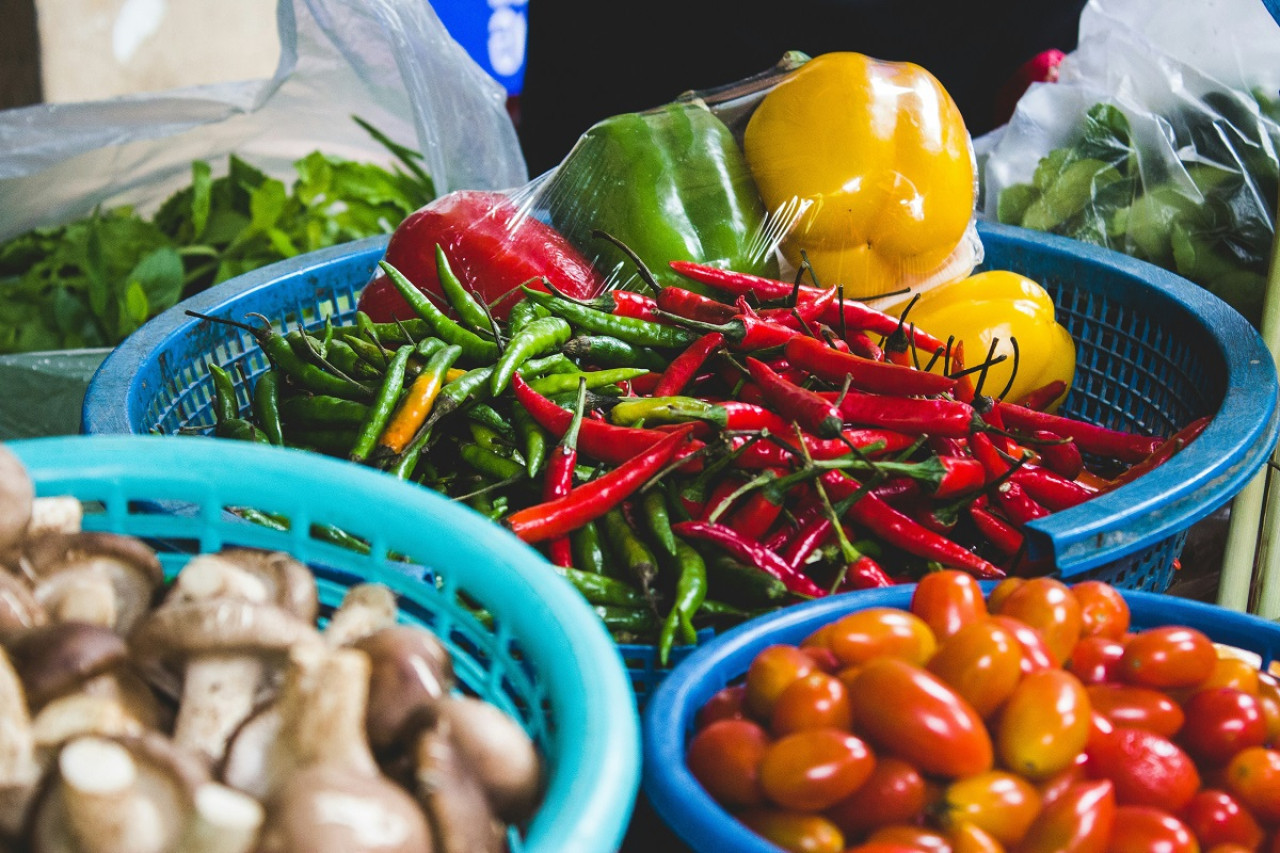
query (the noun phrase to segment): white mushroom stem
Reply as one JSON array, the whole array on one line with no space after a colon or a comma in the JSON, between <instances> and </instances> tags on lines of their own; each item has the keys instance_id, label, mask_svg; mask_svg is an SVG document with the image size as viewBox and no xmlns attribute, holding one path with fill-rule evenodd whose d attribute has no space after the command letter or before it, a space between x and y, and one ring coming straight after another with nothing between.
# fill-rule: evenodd
<instances>
[{"instance_id":1,"label":"white mushroom stem","mask_svg":"<svg viewBox=\"0 0 1280 853\"><path fill-rule=\"evenodd\" d=\"M33 537L49 533L74 533L82 530L83 506L79 499L73 496L38 497L33 501L31 518L28 522L26 536Z\"/></svg>"},{"instance_id":2,"label":"white mushroom stem","mask_svg":"<svg viewBox=\"0 0 1280 853\"><path fill-rule=\"evenodd\" d=\"M355 585L349 589L324 630L324 638L330 646L337 647L351 644L381 629L396 624L398 608L394 593L387 587L381 584L365 583Z\"/></svg>"},{"instance_id":3,"label":"white mushroom stem","mask_svg":"<svg viewBox=\"0 0 1280 853\"><path fill-rule=\"evenodd\" d=\"M220 654L213 653L188 660L186 667L173 738L176 745L203 757L212 765L221 759L228 739L235 729L252 712L259 683L263 677L264 665L259 658L244 653Z\"/></svg>"},{"instance_id":4,"label":"white mushroom stem","mask_svg":"<svg viewBox=\"0 0 1280 853\"><path fill-rule=\"evenodd\" d=\"M0 834L15 835L21 827L41 773L40 767L35 758L35 740L22 684L7 655L0 651Z\"/></svg>"},{"instance_id":5,"label":"white mushroom stem","mask_svg":"<svg viewBox=\"0 0 1280 853\"><path fill-rule=\"evenodd\" d=\"M216 782L206 782L196 789L194 801L195 813L178 847L183 853L244 853L254 848L264 819L263 806L251 796Z\"/></svg>"},{"instance_id":6,"label":"white mushroom stem","mask_svg":"<svg viewBox=\"0 0 1280 853\"><path fill-rule=\"evenodd\" d=\"M160 814L156 804L141 793L138 767L128 750L114 741L95 737L84 737L69 743L59 754L60 792L65 806L69 829L80 853L147 853L164 850L171 839L167 827L174 816Z\"/></svg>"},{"instance_id":7,"label":"white mushroom stem","mask_svg":"<svg viewBox=\"0 0 1280 853\"><path fill-rule=\"evenodd\" d=\"M46 581L37 590L37 599L44 607L53 622L78 622L115 629L118 614L116 590L109 577L95 571L85 570L65 573L60 577Z\"/></svg>"},{"instance_id":8,"label":"white mushroom stem","mask_svg":"<svg viewBox=\"0 0 1280 853\"><path fill-rule=\"evenodd\" d=\"M323 763L332 763L346 768L348 772L373 775L379 772L365 735L365 725L370 667L368 655L353 649L341 648L324 655L301 679L300 691L290 694L282 707L284 736L289 742L289 749L298 768Z\"/></svg>"}]
</instances>

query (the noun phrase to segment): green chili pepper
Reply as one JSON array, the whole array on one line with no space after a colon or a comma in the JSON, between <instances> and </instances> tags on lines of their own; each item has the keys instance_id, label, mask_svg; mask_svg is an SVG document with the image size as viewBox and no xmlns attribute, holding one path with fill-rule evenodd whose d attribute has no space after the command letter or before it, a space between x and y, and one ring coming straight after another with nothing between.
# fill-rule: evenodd
<instances>
[{"instance_id":1,"label":"green chili pepper","mask_svg":"<svg viewBox=\"0 0 1280 853\"><path fill-rule=\"evenodd\" d=\"M535 302L528 300L521 300L513 305L507 317L507 336L514 336L532 321L540 317L550 316L549 312Z\"/></svg>"},{"instance_id":2,"label":"green chili pepper","mask_svg":"<svg viewBox=\"0 0 1280 853\"><path fill-rule=\"evenodd\" d=\"M613 244L591 237L595 228L609 233L636 253L660 286L677 285L690 289L701 288L669 269L668 261L681 258L774 278L778 270L772 253L762 251L759 240L766 214L748 164L729 128L704 105L684 101L646 112L616 115L599 122L586 131L555 172L547 194L551 224L590 257L599 271L628 288L635 275L628 257ZM591 199L590 216L584 215L583 199Z\"/></svg>"},{"instance_id":3,"label":"green chili pepper","mask_svg":"<svg viewBox=\"0 0 1280 853\"><path fill-rule=\"evenodd\" d=\"M484 307L459 279L453 271L442 246L437 243L435 247L438 277L444 296L461 321L475 329L486 333L491 331L489 316Z\"/></svg>"},{"instance_id":4,"label":"green chili pepper","mask_svg":"<svg viewBox=\"0 0 1280 853\"><path fill-rule=\"evenodd\" d=\"M358 431L356 427L346 428L335 426L327 428L291 428L286 439L286 445L302 448L329 455L345 457L358 438Z\"/></svg>"},{"instance_id":5,"label":"green chili pepper","mask_svg":"<svg viewBox=\"0 0 1280 853\"><path fill-rule=\"evenodd\" d=\"M304 388L313 392L356 400L370 400L374 393L371 388L352 379L335 375L297 355L283 336L271 329L259 327L253 330L259 345L272 363L283 373L294 379Z\"/></svg>"},{"instance_id":6,"label":"green chili pepper","mask_svg":"<svg viewBox=\"0 0 1280 853\"><path fill-rule=\"evenodd\" d=\"M384 370L389 364L390 356L383 344L371 318L361 311L356 313L356 324L364 338L349 339L349 343L355 341L360 341L372 345L369 354L378 360L371 362Z\"/></svg>"},{"instance_id":7,"label":"green chili pepper","mask_svg":"<svg viewBox=\"0 0 1280 853\"><path fill-rule=\"evenodd\" d=\"M787 601L792 596L782 581L757 568L745 564L728 555L721 554L714 557L707 563L708 582L718 593L734 603L746 606L777 606Z\"/></svg>"},{"instance_id":8,"label":"green chili pepper","mask_svg":"<svg viewBox=\"0 0 1280 853\"><path fill-rule=\"evenodd\" d=\"M545 355L559 348L572 335L572 329L567 321L559 317L546 317L533 320L520 332L510 339L495 365L491 380L491 392L495 397L505 389L517 368L531 357Z\"/></svg>"},{"instance_id":9,"label":"green chili pepper","mask_svg":"<svg viewBox=\"0 0 1280 853\"><path fill-rule=\"evenodd\" d=\"M475 421L469 421L467 425L469 433L475 444L484 449L506 458L512 458L511 447L497 431Z\"/></svg>"},{"instance_id":10,"label":"green chili pepper","mask_svg":"<svg viewBox=\"0 0 1280 853\"><path fill-rule=\"evenodd\" d=\"M479 472L499 481L514 480L525 476L525 468L521 463L501 455L487 448L468 443L461 446L460 453L462 460Z\"/></svg>"},{"instance_id":11,"label":"green chili pepper","mask_svg":"<svg viewBox=\"0 0 1280 853\"><path fill-rule=\"evenodd\" d=\"M434 327L426 321L419 318L412 318L407 320L384 323L373 323L366 325L363 329L356 325L341 326L334 329L335 340L345 340L357 336L366 336L370 331L385 345L397 346L408 343L413 343L434 334Z\"/></svg>"},{"instance_id":12,"label":"green chili pepper","mask_svg":"<svg viewBox=\"0 0 1280 853\"><path fill-rule=\"evenodd\" d=\"M280 409L279 374L275 369L268 369L260 375L255 383L251 405L255 421L267 437L270 443L278 446L284 443Z\"/></svg>"},{"instance_id":13,"label":"green chili pepper","mask_svg":"<svg viewBox=\"0 0 1280 853\"><path fill-rule=\"evenodd\" d=\"M229 372L218 365L211 362L208 366L214 388L213 407L215 422L219 424L239 417L239 406L234 381Z\"/></svg>"},{"instance_id":14,"label":"green chili pepper","mask_svg":"<svg viewBox=\"0 0 1280 853\"><path fill-rule=\"evenodd\" d=\"M574 564L582 571L598 574L607 574L608 560L605 552L599 527L596 520L587 522L569 535Z\"/></svg>"},{"instance_id":15,"label":"green chili pepper","mask_svg":"<svg viewBox=\"0 0 1280 853\"><path fill-rule=\"evenodd\" d=\"M680 569L671 608L665 618L659 636L658 649L660 665L667 666L671 648L678 632L682 643L689 645L697 642L697 632L693 624L692 619L704 602L707 591L707 569L702 557L693 547L682 540L677 545L676 561Z\"/></svg>"},{"instance_id":16,"label":"green chili pepper","mask_svg":"<svg viewBox=\"0 0 1280 853\"><path fill-rule=\"evenodd\" d=\"M336 337L328 346L326 360L336 369L347 376L358 379L373 379L381 377L382 371L362 359L346 339Z\"/></svg>"},{"instance_id":17,"label":"green chili pepper","mask_svg":"<svg viewBox=\"0 0 1280 853\"><path fill-rule=\"evenodd\" d=\"M607 605L627 607L646 607L646 601L643 595L625 582L598 574L571 568L552 566L556 572L571 582L591 605Z\"/></svg>"},{"instance_id":18,"label":"green chili pepper","mask_svg":"<svg viewBox=\"0 0 1280 853\"><path fill-rule=\"evenodd\" d=\"M367 458L385 427L398 400L403 392L407 365L410 357L418 348L410 345L401 345L389 365L377 396L369 407L360 423L358 436L348 455L351 461L362 462Z\"/></svg>"},{"instance_id":19,"label":"green chili pepper","mask_svg":"<svg viewBox=\"0 0 1280 853\"><path fill-rule=\"evenodd\" d=\"M630 398L617 402L611 409L609 415L610 421L615 424L633 426L642 423L647 425L679 423L691 421L704 421L723 428L727 422L727 412L723 407L699 398L684 396Z\"/></svg>"},{"instance_id":20,"label":"green chili pepper","mask_svg":"<svg viewBox=\"0 0 1280 853\"><path fill-rule=\"evenodd\" d=\"M370 406L363 403L332 396L320 395L285 396L280 403L280 412L282 418L292 431L294 427L301 428L340 426L359 427L367 417Z\"/></svg>"},{"instance_id":21,"label":"green chili pepper","mask_svg":"<svg viewBox=\"0 0 1280 853\"><path fill-rule=\"evenodd\" d=\"M677 555L678 541L671 527L671 519L666 495L661 488L649 488L641 494L641 515L648 533L666 555L673 558Z\"/></svg>"},{"instance_id":22,"label":"green chili pepper","mask_svg":"<svg viewBox=\"0 0 1280 853\"><path fill-rule=\"evenodd\" d=\"M561 350L568 356L597 367L639 367L649 370L664 370L670 361L652 348L635 345L607 335L576 335L565 343Z\"/></svg>"},{"instance_id":23,"label":"green chili pepper","mask_svg":"<svg viewBox=\"0 0 1280 853\"><path fill-rule=\"evenodd\" d=\"M617 555L627 573L639 584L641 590L647 596L652 595L652 587L658 573L658 563L652 551L639 537L631 526L621 508L616 506L601 517L602 531L613 553Z\"/></svg>"},{"instance_id":24,"label":"green chili pepper","mask_svg":"<svg viewBox=\"0 0 1280 853\"><path fill-rule=\"evenodd\" d=\"M386 351L381 346L361 337L352 337L345 340L347 346L354 350L359 358L365 363L376 370L380 377L390 361Z\"/></svg>"},{"instance_id":25,"label":"green chili pepper","mask_svg":"<svg viewBox=\"0 0 1280 853\"><path fill-rule=\"evenodd\" d=\"M219 421L215 426L215 433L218 437L266 444L270 442L265 433L249 420L237 416Z\"/></svg>"},{"instance_id":26,"label":"green chili pepper","mask_svg":"<svg viewBox=\"0 0 1280 853\"><path fill-rule=\"evenodd\" d=\"M633 317L615 315L589 307L554 294L544 292L525 286L526 299L533 299L552 313L567 319L576 329L612 336L632 344L662 348L683 349L701 336L701 332Z\"/></svg>"},{"instance_id":27,"label":"green chili pepper","mask_svg":"<svg viewBox=\"0 0 1280 853\"><path fill-rule=\"evenodd\" d=\"M490 363L499 355L497 342L483 338L450 318L393 266L381 260L378 265L387 275L406 302L417 315L431 325L435 334L449 344L461 347L463 357L474 362Z\"/></svg>"},{"instance_id":28,"label":"green chili pepper","mask_svg":"<svg viewBox=\"0 0 1280 853\"><path fill-rule=\"evenodd\" d=\"M547 432L537 424L522 406L516 405L511 408L511 421L519 438L525 459L526 469L531 479L537 476L546 461L549 438Z\"/></svg>"},{"instance_id":29,"label":"green chili pepper","mask_svg":"<svg viewBox=\"0 0 1280 853\"><path fill-rule=\"evenodd\" d=\"M467 418L494 431L510 442L516 442L516 430L510 420L486 403L477 403L467 407L466 412Z\"/></svg>"},{"instance_id":30,"label":"green chili pepper","mask_svg":"<svg viewBox=\"0 0 1280 853\"><path fill-rule=\"evenodd\" d=\"M597 605L593 608L608 630L638 638L651 634L657 626L657 618L650 608L626 607L603 605Z\"/></svg>"},{"instance_id":31,"label":"green chili pepper","mask_svg":"<svg viewBox=\"0 0 1280 853\"><path fill-rule=\"evenodd\" d=\"M599 390L649 373L644 368L610 368L593 371L577 371L569 373L555 373L540 377L531 378L522 370L521 375L533 390L544 396L549 396L577 391L580 379L585 380L587 390Z\"/></svg>"}]
</instances>

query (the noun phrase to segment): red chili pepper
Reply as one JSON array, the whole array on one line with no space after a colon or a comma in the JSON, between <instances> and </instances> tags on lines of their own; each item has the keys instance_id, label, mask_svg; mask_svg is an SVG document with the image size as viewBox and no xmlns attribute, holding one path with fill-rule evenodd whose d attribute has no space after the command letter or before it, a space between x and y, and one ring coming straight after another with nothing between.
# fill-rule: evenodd
<instances>
[{"instance_id":1,"label":"red chili pepper","mask_svg":"<svg viewBox=\"0 0 1280 853\"><path fill-rule=\"evenodd\" d=\"M828 288L812 298L798 299L794 306L761 309L758 313L762 318L793 328L804 330L816 323L825 315L838 296L838 288Z\"/></svg>"},{"instance_id":2,"label":"red chili pepper","mask_svg":"<svg viewBox=\"0 0 1280 853\"><path fill-rule=\"evenodd\" d=\"M746 402L739 400L716 401L726 412L726 430L755 431L768 430L772 433L784 437L789 436L792 432L789 422L772 410L760 404Z\"/></svg>"},{"instance_id":3,"label":"red chili pepper","mask_svg":"<svg viewBox=\"0 0 1280 853\"><path fill-rule=\"evenodd\" d=\"M984 502L975 501L968 506L969 515L979 533L994 547L1002 553L1008 555L1014 555L1022 549L1025 540L1023 534L1015 527L989 511Z\"/></svg>"},{"instance_id":4,"label":"red chili pepper","mask_svg":"<svg viewBox=\"0 0 1280 853\"><path fill-rule=\"evenodd\" d=\"M717 324L727 322L736 316L739 312L734 306L686 289L672 286L667 286L660 289L656 298L657 307L661 310L684 319L707 323Z\"/></svg>"},{"instance_id":5,"label":"red chili pepper","mask_svg":"<svg viewBox=\"0 0 1280 853\"><path fill-rule=\"evenodd\" d=\"M892 586L894 582L877 562L865 555L861 555L846 567L844 577L836 592L844 592Z\"/></svg>"},{"instance_id":6,"label":"red chili pepper","mask_svg":"<svg viewBox=\"0 0 1280 853\"><path fill-rule=\"evenodd\" d=\"M544 476L542 498L544 502L564 497L572 490L577 453L577 438L582 420L583 399L580 395L571 423L552 451L547 461ZM569 536L553 538L547 545L550 562L554 565L568 568L574 566Z\"/></svg>"},{"instance_id":7,"label":"red chili pepper","mask_svg":"<svg viewBox=\"0 0 1280 853\"><path fill-rule=\"evenodd\" d=\"M953 378L891 363L876 361L833 349L817 339L809 336L796 336L786 342L784 352L790 363L836 385L842 385L847 376L852 387L865 391L894 396L929 396L951 392L956 383Z\"/></svg>"},{"instance_id":8,"label":"red chili pepper","mask_svg":"<svg viewBox=\"0 0 1280 853\"><path fill-rule=\"evenodd\" d=\"M759 489L752 492L741 505L732 512L727 522L728 526L737 531L746 539L761 540L782 512L782 504L773 502L765 489Z\"/></svg>"},{"instance_id":9,"label":"red chili pepper","mask_svg":"<svg viewBox=\"0 0 1280 853\"><path fill-rule=\"evenodd\" d=\"M989 481L994 481L1003 477L1007 474L1012 466L1010 462L1001 456L990 436L984 432L977 432L969 438L968 445L973 457L980 462L986 472Z\"/></svg>"},{"instance_id":10,"label":"red chili pepper","mask_svg":"<svg viewBox=\"0 0 1280 853\"><path fill-rule=\"evenodd\" d=\"M785 413L805 430L823 438L834 438L839 436L842 430L843 422L841 410L834 404L817 393L788 381L758 359L748 356L744 361L752 379L760 388L766 399L778 410Z\"/></svg>"},{"instance_id":11,"label":"red chili pepper","mask_svg":"<svg viewBox=\"0 0 1280 853\"><path fill-rule=\"evenodd\" d=\"M963 373L965 369L963 340L955 341L951 349L949 367L952 377L956 379L956 385L953 391L953 395L956 399L966 403L973 404L976 392L971 374Z\"/></svg>"},{"instance_id":12,"label":"red chili pepper","mask_svg":"<svg viewBox=\"0 0 1280 853\"><path fill-rule=\"evenodd\" d=\"M967 571L980 579L997 579L1005 576L1004 571L957 543L924 527L871 493L865 493L849 509L850 516L857 522L890 544L914 555ZM821 476L821 480L833 501L838 501L851 495L860 488L860 483L838 471L826 471Z\"/></svg>"},{"instance_id":13,"label":"red chili pepper","mask_svg":"<svg viewBox=\"0 0 1280 853\"><path fill-rule=\"evenodd\" d=\"M866 332L860 330L848 333L846 340L850 348L850 352L876 362L883 362L885 358L883 350Z\"/></svg>"},{"instance_id":14,"label":"red chili pepper","mask_svg":"<svg viewBox=\"0 0 1280 853\"><path fill-rule=\"evenodd\" d=\"M1074 440L1082 452L1130 463L1138 463L1150 456L1162 444L1163 439L1107 428L1059 415L1042 412L1005 402L997 402L996 407L1008 429L1029 433L1042 428Z\"/></svg>"},{"instance_id":15,"label":"red chili pepper","mask_svg":"<svg viewBox=\"0 0 1280 853\"><path fill-rule=\"evenodd\" d=\"M809 435L804 435L804 445L813 460L828 460L847 456L850 452L850 445L864 452L875 455L895 452L911 446L916 441L913 436L892 430L876 429L845 429L840 438L824 439ZM738 467L747 469L770 468L783 468L801 461L802 457L778 444L764 440L756 442L742 451L736 461ZM781 434L781 439L790 443L795 439L793 430ZM737 438L732 446L743 444L745 439ZM872 451L877 445L880 449Z\"/></svg>"},{"instance_id":16,"label":"red chili pepper","mask_svg":"<svg viewBox=\"0 0 1280 853\"><path fill-rule=\"evenodd\" d=\"M1073 507L1100 494L1100 490L1064 477L1048 468L1028 463L1021 466L1011 475L1011 479L1022 487L1030 497L1050 510L1056 512Z\"/></svg>"},{"instance_id":17,"label":"red chili pepper","mask_svg":"<svg viewBox=\"0 0 1280 853\"><path fill-rule=\"evenodd\" d=\"M1036 440L1035 447L1043 466L1068 479L1073 480L1077 478L1083 469L1084 465L1081 453L1074 441L1067 440L1056 433L1046 430L1036 430L1031 433L1031 438Z\"/></svg>"},{"instance_id":18,"label":"red chili pepper","mask_svg":"<svg viewBox=\"0 0 1280 853\"><path fill-rule=\"evenodd\" d=\"M1028 408L1043 411L1054 401L1063 395L1069 388L1063 379L1055 379L1039 387L1030 391L1019 400L1015 401L1018 405Z\"/></svg>"},{"instance_id":19,"label":"red chili pepper","mask_svg":"<svg viewBox=\"0 0 1280 853\"><path fill-rule=\"evenodd\" d=\"M743 482L731 478L725 478L716 483L710 494L702 504L700 512L693 517L706 522L714 515L718 518L726 512Z\"/></svg>"},{"instance_id":20,"label":"red chili pepper","mask_svg":"<svg viewBox=\"0 0 1280 853\"><path fill-rule=\"evenodd\" d=\"M763 571L783 582L790 591L798 595L816 598L824 596L825 592L808 577L792 568L778 554L767 549L757 541L746 539L725 525L692 520L679 522L672 525L672 530L683 537L707 541L723 549L738 559Z\"/></svg>"},{"instance_id":21,"label":"red chili pepper","mask_svg":"<svg viewBox=\"0 0 1280 853\"><path fill-rule=\"evenodd\" d=\"M1016 526L1023 526L1032 521L1050 514L1048 509L1030 496L1020 483L1011 479L1003 482L996 486L991 499Z\"/></svg>"},{"instance_id":22,"label":"red chili pepper","mask_svg":"<svg viewBox=\"0 0 1280 853\"><path fill-rule=\"evenodd\" d=\"M1123 472L1114 479L1110 488L1116 488L1129 482L1161 465L1202 433L1212 420L1208 415L1195 420L1164 441L1144 459Z\"/></svg>"},{"instance_id":23,"label":"red chili pepper","mask_svg":"<svg viewBox=\"0 0 1280 853\"><path fill-rule=\"evenodd\" d=\"M690 382L712 354L724 344L724 336L718 332L710 332L700 337L674 358L662 372L660 378L649 394L656 397L680 394Z\"/></svg>"},{"instance_id":24,"label":"red chili pepper","mask_svg":"<svg viewBox=\"0 0 1280 853\"><path fill-rule=\"evenodd\" d=\"M980 422L973 407L960 401L943 398L929 399L909 397L904 398L870 394L850 390L841 396L840 392L817 392L820 396L832 401L839 400L839 412L845 421L856 424L879 427L917 435L926 434L956 438L969 436Z\"/></svg>"},{"instance_id":25,"label":"red chili pepper","mask_svg":"<svg viewBox=\"0 0 1280 853\"><path fill-rule=\"evenodd\" d=\"M781 550L780 555L794 570L798 571L815 549L821 546L832 533L834 528L829 518L821 506L817 506L812 515L805 518Z\"/></svg>"},{"instance_id":26,"label":"red chili pepper","mask_svg":"<svg viewBox=\"0 0 1280 853\"><path fill-rule=\"evenodd\" d=\"M672 460L689 438L687 431L662 433L658 442L600 477L578 486L562 497L519 510L505 519L506 526L525 542L533 543L564 536L613 509L642 486Z\"/></svg>"}]
</instances>

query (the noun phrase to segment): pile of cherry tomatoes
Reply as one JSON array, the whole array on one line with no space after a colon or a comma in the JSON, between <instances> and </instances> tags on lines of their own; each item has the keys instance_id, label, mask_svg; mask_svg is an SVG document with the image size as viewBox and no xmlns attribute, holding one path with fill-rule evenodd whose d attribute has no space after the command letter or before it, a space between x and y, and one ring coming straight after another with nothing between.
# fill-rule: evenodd
<instances>
[{"instance_id":1,"label":"pile of cherry tomatoes","mask_svg":"<svg viewBox=\"0 0 1280 853\"><path fill-rule=\"evenodd\" d=\"M1131 630L1129 605L1116 589L1098 580L1071 584L1049 577L1004 580L986 596L971 576L954 570L927 574L914 590L909 608L877 607L848 612L795 645L768 645L753 660L742 683L725 687L701 707L687 753L688 769L714 798L752 830L784 849L812 853L1215 853L1280 852L1280 686L1249 654L1214 643L1204 632L1183 625Z\"/></svg>"}]
</instances>

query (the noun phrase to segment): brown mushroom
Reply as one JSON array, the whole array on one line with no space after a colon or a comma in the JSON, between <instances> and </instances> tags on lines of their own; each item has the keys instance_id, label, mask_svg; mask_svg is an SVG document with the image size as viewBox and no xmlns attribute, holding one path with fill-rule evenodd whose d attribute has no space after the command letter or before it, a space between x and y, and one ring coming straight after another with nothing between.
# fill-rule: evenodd
<instances>
[{"instance_id":1,"label":"brown mushroom","mask_svg":"<svg viewBox=\"0 0 1280 853\"><path fill-rule=\"evenodd\" d=\"M17 672L4 652L0 650L0 836L12 837L20 831L42 773L40 766L35 757L35 743L25 694Z\"/></svg>"},{"instance_id":2,"label":"brown mushroom","mask_svg":"<svg viewBox=\"0 0 1280 853\"><path fill-rule=\"evenodd\" d=\"M375 753L381 754L405 742L415 729L432 720L435 704L454 688L456 681L449 652L437 637L425 628L408 625L393 625L373 632L355 642L353 646L368 655L371 663L367 736Z\"/></svg>"},{"instance_id":3,"label":"brown mushroom","mask_svg":"<svg viewBox=\"0 0 1280 853\"><path fill-rule=\"evenodd\" d=\"M34 497L34 486L25 467L16 455L7 447L0 445L0 553L4 553L19 544L25 536L32 512Z\"/></svg>"},{"instance_id":4,"label":"brown mushroom","mask_svg":"<svg viewBox=\"0 0 1280 853\"><path fill-rule=\"evenodd\" d=\"M0 569L0 644L8 645L17 637L31 629L46 624L48 620L48 614L36 600L29 584L21 578L7 571Z\"/></svg>"},{"instance_id":5,"label":"brown mushroom","mask_svg":"<svg viewBox=\"0 0 1280 853\"><path fill-rule=\"evenodd\" d=\"M333 646L350 645L379 630L397 624L398 606L394 593L385 585L373 583L361 583L350 587L324 628L325 641Z\"/></svg>"},{"instance_id":6,"label":"brown mushroom","mask_svg":"<svg viewBox=\"0 0 1280 853\"><path fill-rule=\"evenodd\" d=\"M227 596L271 603L291 613L303 622L314 623L318 615L318 594L314 576L304 564L285 552L245 548L229 548L218 552L196 555L183 567L167 597L168 601L204 599Z\"/></svg>"},{"instance_id":7,"label":"brown mushroom","mask_svg":"<svg viewBox=\"0 0 1280 853\"><path fill-rule=\"evenodd\" d=\"M176 849L184 853L247 853L255 847L265 815L262 805L255 799L230 787L214 781L206 781L195 790L193 815Z\"/></svg>"},{"instance_id":8,"label":"brown mushroom","mask_svg":"<svg viewBox=\"0 0 1280 853\"><path fill-rule=\"evenodd\" d=\"M523 821L532 815L542 792L542 763L533 740L515 719L494 704L478 698L461 695L452 695L444 698L436 708L438 724L447 724L453 742L467 767L476 775L484 788L499 818L510 823Z\"/></svg>"},{"instance_id":9,"label":"brown mushroom","mask_svg":"<svg viewBox=\"0 0 1280 853\"><path fill-rule=\"evenodd\" d=\"M35 538L50 534L74 533L82 530L83 512L83 505L79 499L70 495L62 496L38 497L33 501L32 512L25 534L27 538Z\"/></svg>"},{"instance_id":10,"label":"brown mushroom","mask_svg":"<svg viewBox=\"0 0 1280 853\"><path fill-rule=\"evenodd\" d=\"M479 777L466 762L454 739L449 721L441 718L436 725L423 731L418 740L415 752L414 788L416 797L429 818L436 853L503 853L506 849L506 827L497 817Z\"/></svg>"}]
</instances>

